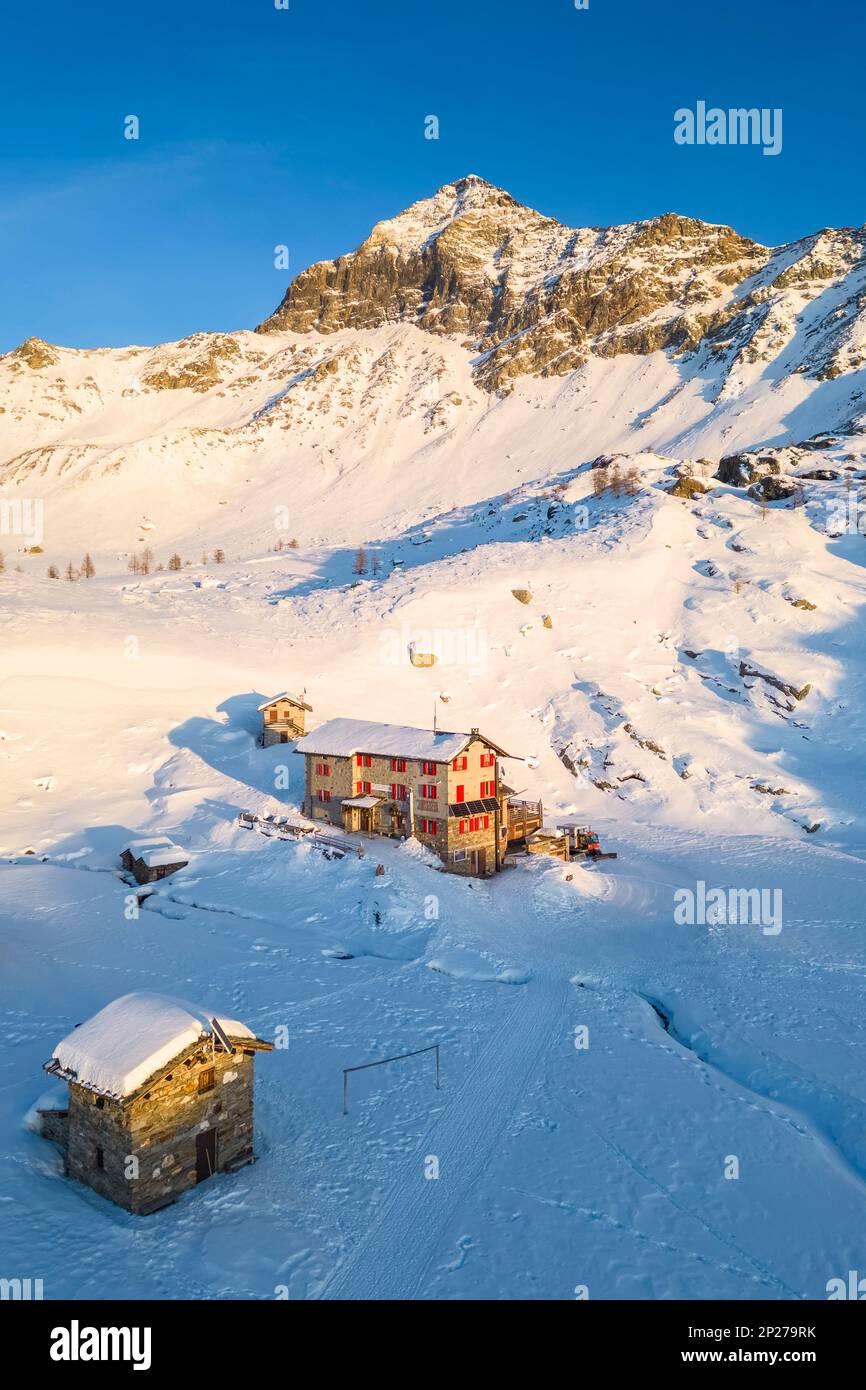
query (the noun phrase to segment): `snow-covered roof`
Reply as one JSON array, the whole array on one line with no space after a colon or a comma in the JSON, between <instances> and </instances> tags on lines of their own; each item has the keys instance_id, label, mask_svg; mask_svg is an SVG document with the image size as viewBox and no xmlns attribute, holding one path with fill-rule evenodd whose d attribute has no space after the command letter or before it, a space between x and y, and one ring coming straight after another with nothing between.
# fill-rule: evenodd
<instances>
[{"instance_id":1,"label":"snow-covered roof","mask_svg":"<svg viewBox=\"0 0 866 1390\"><path fill-rule=\"evenodd\" d=\"M477 733L435 731L348 718L336 718L326 722L311 733L298 740L295 751L300 753L327 754L333 756L351 756L359 752L388 756L396 756L433 761L448 761L460 754L475 736L490 744L490 739Z\"/></svg>"},{"instance_id":2,"label":"snow-covered roof","mask_svg":"<svg viewBox=\"0 0 866 1390\"><path fill-rule=\"evenodd\" d=\"M168 846L173 843L167 835L136 839L126 844L123 848L122 853L128 852L135 858L139 858L144 851L164 846Z\"/></svg>"},{"instance_id":3,"label":"snow-covered roof","mask_svg":"<svg viewBox=\"0 0 866 1390\"><path fill-rule=\"evenodd\" d=\"M211 1021L214 1017L228 1038L251 1039L255 1036L244 1024L182 1000L154 993L131 993L116 999L62 1040L53 1051L52 1062L64 1077L103 1094L119 1099L132 1095L151 1077L189 1047L213 1033Z\"/></svg>"},{"instance_id":4,"label":"snow-covered roof","mask_svg":"<svg viewBox=\"0 0 866 1390\"><path fill-rule=\"evenodd\" d=\"M261 712L278 702L284 700L288 700L293 704L308 711L312 712L312 707L304 701L303 697L300 697L290 692L284 691L258 706L258 712Z\"/></svg>"},{"instance_id":5,"label":"snow-covered roof","mask_svg":"<svg viewBox=\"0 0 866 1390\"><path fill-rule=\"evenodd\" d=\"M344 799L342 803L343 807L347 805L361 809L370 809L380 804L383 800L383 796L365 795Z\"/></svg>"},{"instance_id":6,"label":"snow-covered roof","mask_svg":"<svg viewBox=\"0 0 866 1390\"><path fill-rule=\"evenodd\" d=\"M147 868L151 868L173 864L189 864L189 853L170 841L141 851L135 857L140 858Z\"/></svg>"}]
</instances>

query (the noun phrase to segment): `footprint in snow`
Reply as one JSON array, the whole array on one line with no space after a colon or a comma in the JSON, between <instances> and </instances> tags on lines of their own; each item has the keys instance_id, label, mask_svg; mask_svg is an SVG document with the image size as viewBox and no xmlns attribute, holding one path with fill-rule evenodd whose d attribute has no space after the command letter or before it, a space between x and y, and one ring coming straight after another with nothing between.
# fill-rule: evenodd
<instances>
[{"instance_id":1,"label":"footprint in snow","mask_svg":"<svg viewBox=\"0 0 866 1390\"><path fill-rule=\"evenodd\" d=\"M473 1248L473 1242L471 1236L465 1235L458 1239L457 1245L459 1253L451 1262L440 1267L441 1271L449 1273L458 1271L465 1266L467 1252Z\"/></svg>"}]
</instances>

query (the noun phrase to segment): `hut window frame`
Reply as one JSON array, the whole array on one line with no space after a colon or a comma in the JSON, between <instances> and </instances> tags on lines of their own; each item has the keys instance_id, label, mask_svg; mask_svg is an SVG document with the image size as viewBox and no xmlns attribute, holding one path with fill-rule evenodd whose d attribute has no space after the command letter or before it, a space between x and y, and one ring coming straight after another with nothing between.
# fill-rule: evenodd
<instances>
[{"instance_id":1,"label":"hut window frame","mask_svg":"<svg viewBox=\"0 0 866 1390\"><path fill-rule=\"evenodd\" d=\"M198 1090L200 1094L207 1093L215 1088L215 1069L212 1065L204 1068L199 1074L198 1081Z\"/></svg>"}]
</instances>

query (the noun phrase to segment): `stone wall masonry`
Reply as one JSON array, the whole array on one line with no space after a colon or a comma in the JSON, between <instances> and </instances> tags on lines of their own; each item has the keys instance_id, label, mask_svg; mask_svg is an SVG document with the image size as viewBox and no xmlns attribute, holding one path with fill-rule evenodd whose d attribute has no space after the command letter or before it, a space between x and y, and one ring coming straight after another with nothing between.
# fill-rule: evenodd
<instances>
[{"instance_id":1,"label":"stone wall masonry","mask_svg":"<svg viewBox=\"0 0 866 1390\"><path fill-rule=\"evenodd\" d=\"M71 1082L68 1173L132 1212L147 1213L171 1202L196 1184L196 1136L209 1128L217 1131L216 1171L221 1171L253 1157L253 1095L254 1055L238 1051L233 1056L220 1051L212 1053L209 1045L202 1045L177 1059L168 1075L155 1082L151 1090L124 1106L106 1099L100 1109L92 1092ZM214 1069L214 1088L199 1092L199 1076L208 1066ZM103 1168L96 1167L96 1148L103 1150Z\"/></svg>"}]
</instances>

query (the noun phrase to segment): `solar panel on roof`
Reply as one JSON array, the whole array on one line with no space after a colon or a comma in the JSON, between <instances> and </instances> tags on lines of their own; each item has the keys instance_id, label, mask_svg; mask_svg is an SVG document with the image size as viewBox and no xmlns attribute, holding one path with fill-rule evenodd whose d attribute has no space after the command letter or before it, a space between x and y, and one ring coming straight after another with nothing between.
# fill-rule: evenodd
<instances>
[{"instance_id":1,"label":"solar panel on roof","mask_svg":"<svg viewBox=\"0 0 866 1390\"><path fill-rule=\"evenodd\" d=\"M477 814L495 812L499 805L497 798L491 797L468 802L454 803L449 803L449 815L456 817L463 817Z\"/></svg>"}]
</instances>

